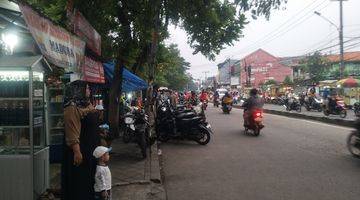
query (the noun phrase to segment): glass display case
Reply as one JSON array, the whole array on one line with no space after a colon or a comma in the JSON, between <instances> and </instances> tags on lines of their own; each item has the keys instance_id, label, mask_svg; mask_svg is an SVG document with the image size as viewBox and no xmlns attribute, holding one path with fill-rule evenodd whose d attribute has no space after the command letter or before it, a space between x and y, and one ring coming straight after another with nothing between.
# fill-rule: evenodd
<instances>
[{"instance_id":1,"label":"glass display case","mask_svg":"<svg viewBox=\"0 0 360 200\"><path fill-rule=\"evenodd\" d=\"M49 119L48 123L49 127L49 133L50 155L50 163L60 163L62 159L62 155L63 149L62 149L64 137L64 121L63 110L64 86L62 83L59 83L55 85L48 85L48 113Z\"/></svg>"},{"instance_id":2,"label":"glass display case","mask_svg":"<svg viewBox=\"0 0 360 200\"><path fill-rule=\"evenodd\" d=\"M35 199L48 188L49 155L49 150L46 135L46 105L45 92L44 75L46 68L42 56L19 57L11 56L0 57L0 170L8 172L1 178L0 183L2 186L0 190L0 199ZM8 191L14 191L13 193Z\"/></svg>"}]
</instances>

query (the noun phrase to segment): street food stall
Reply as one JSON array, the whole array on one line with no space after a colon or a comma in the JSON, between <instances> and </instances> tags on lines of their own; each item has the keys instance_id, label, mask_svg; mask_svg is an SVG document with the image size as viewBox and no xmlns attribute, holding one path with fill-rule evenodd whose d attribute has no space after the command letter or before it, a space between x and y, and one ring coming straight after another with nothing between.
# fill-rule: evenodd
<instances>
[{"instance_id":1,"label":"street food stall","mask_svg":"<svg viewBox=\"0 0 360 200\"><path fill-rule=\"evenodd\" d=\"M36 199L48 188L49 184L48 175L49 177L49 150L46 133L46 126L47 122L46 111L46 88L44 82L44 73L51 68L42 56L6 56L0 57L0 151L0 170L2 173L0 181L0 199Z\"/></svg>"},{"instance_id":2,"label":"street food stall","mask_svg":"<svg viewBox=\"0 0 360 200\"><path fill-rule=\"evenodd\" d=\"M346 105L352 105L357 102L359 101L360 95L360 80L350 77L350 78L343 79L338 81L337 84L338 87L341 88L341 94L343 95L344 99Z\"/></svg>"}]
</instances>

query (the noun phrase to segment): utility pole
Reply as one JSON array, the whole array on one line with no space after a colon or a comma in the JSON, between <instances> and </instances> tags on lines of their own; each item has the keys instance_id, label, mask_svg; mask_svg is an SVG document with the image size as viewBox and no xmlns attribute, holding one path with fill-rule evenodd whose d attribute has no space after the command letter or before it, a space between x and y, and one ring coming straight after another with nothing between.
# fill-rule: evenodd
<instances>
[{"instance_id":1,"label":"utility pole","mask_svg":"<svg viewBox=\"0 0 360 200\"><path fill-rule=\"evenodd\" d=\"M343 1L348 1L346 0L331 0L334 1L339 1L340 15L340 21L339 32L340 50L340 70L339 68L340 74L340 79L344 78L344 67L345 69L344 62L344 50L343 33Z\"/></svg>"}]
</instances>

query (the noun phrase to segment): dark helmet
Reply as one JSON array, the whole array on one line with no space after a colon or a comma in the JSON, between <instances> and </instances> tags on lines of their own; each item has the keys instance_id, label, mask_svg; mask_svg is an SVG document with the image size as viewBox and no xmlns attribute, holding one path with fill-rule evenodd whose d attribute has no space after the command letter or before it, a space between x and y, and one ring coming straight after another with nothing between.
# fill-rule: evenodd
<instances>
[{"instance_id":1,"label":"dark helmet","mask_svg":"<svg viewBox=\"0 0 360 200\"><path fill-rule=\"evenodd\" d=\"M250 90L250 95L252 96L256 96L258 94L258 90L254 88Z\"/></svg>"},{"instance_id":2,"label":"dark helmet","mask_svg":"<svg viewBox=\"0 0 360 200\"><path fill-rule=\"evenodd\" d=\"M196 95L195 91L191 91L191 95Z\"/></svg>"}]
</instances>

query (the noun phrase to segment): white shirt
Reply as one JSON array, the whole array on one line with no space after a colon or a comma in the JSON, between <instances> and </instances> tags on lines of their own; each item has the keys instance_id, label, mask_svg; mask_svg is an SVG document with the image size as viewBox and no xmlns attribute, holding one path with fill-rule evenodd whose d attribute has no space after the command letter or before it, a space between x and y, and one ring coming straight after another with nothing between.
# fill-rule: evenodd
<instances>
[{"instance_id":1,"label":"white shirt","mask_svg":"<svg viewBox=\"0 0 360 200\"><path fill-rule=\"evenodd\" d=\"M111 190L111 174L110 170L108 166L103 166L97 165L95 177L95 181L94 188L95 192L100 192L104 190Z\"/></svg>"}]
</instances>

